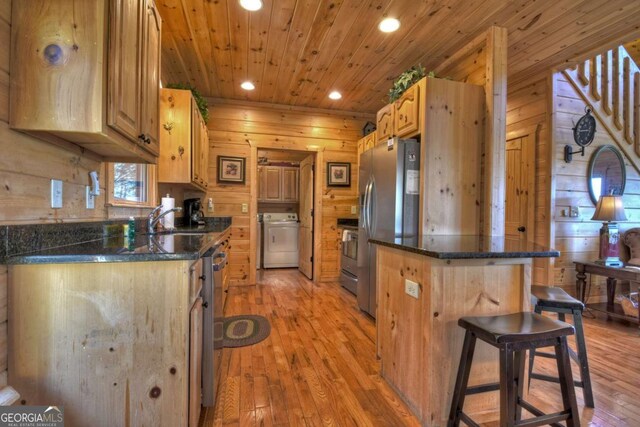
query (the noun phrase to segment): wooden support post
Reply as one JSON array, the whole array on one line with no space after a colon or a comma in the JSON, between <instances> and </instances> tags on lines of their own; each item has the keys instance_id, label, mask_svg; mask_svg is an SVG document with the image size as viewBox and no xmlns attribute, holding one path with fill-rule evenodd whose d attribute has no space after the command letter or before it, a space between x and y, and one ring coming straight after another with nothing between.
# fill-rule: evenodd
<instances>
[{"instance_id":1,"label":"wooden support post","mask_svg":"<svg viewBox=\"0 0 640 427\"><path fill-rule=\"evenodd\" d=\"M486 105L485 124L484 191L483 222L483 234L489 236L504 236L505 228L504 215L506 174L505 163L506 135L507 68L507 29L498 27L492 27L487 31L486 52L486 80L485 87Z\"/></svg>"}]
</instances>

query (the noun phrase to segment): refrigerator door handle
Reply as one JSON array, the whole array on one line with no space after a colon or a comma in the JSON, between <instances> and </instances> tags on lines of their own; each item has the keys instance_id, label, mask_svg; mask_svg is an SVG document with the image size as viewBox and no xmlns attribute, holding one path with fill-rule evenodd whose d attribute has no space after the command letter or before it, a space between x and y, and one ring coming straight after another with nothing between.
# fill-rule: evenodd
<instances>
[{"instance_id":1,"label":"refrigerator door handle","mask_svg":"<svg viewBox=\"0 0 640 427\"><path fill-rule=\"evenodd\" d=\"M368 220L369 232L368 230L369 237L374 237L375 226L376 218L374 218L375 193L375 181L372 179L370 183L369 190L368 216Z\"/></svg>"},{"instance_id":2,"label":"refrigerator door handle","mask_svg":"<svg viewBox=\"0 0 640 427\"><path fill-rule=\"evenodd\" d=\"M365 204L364 208L365 216L365 229L368 236L371 236L371 218L370 214L371 214L370 208L371 204L371 192L372 180L370 179L366 186L365 193Z\"/></svg>"}]
</instances>

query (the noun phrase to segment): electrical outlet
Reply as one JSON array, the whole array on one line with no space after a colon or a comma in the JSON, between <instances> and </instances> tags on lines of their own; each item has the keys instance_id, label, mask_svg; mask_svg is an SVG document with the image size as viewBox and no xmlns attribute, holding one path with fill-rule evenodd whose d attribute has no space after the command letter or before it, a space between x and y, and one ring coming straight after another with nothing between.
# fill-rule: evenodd
<instances>
[{"instance_id":1,"label":"electrical outlet","mask_svg":"<svg viewBox=\"0 0 640 427\"><path fill-rule=\"evenodd\" d=\"M51 179L51 208L57 209L63 207L63 181L59 180Z\"/></svg>"},{"instance_id":2,"label":"electrical outlet","mask_svg":"<svg viewBox=\"0 0 640 427\"><path fill-rule=\"evenodd\" d=\"M419 298L419 284L410 280L406 279L405 280L405 293L417 299Z\"/></svg>"},{"instance_id":3,"label":"electrical outlet","mask_svg":"<svg viewBox=\"0 0 640 427\"><path fill-rule=\"evenodd\" d=\"M214 212L214 204L212 198L208 198L208 212Z\"/></svg>"},{"instance_id":4,"label":"electrical outlet","mask_svg":"<svg viewBox=\"0 0 640 427\"><path fill-rule=\"evenodd\" d=\"M86 209L95 209L95 197L92 192L91 187L92 186L86 186Z\"/></svg>"},{"instance_id":5,"label":"electrical outlet","mask_svg":"<svg viewBox=\"0 0 640 427\"><path fill-rule=\"evenodd\" d=\"M571 207L570 208L570 217L578 217L579 215L579 209L577 206L573 206Z\"/></svg>"},{"instance_id":6,"label":"electrical outlet","mask_svg":"<svg viewBox=\"0 0 640 427\"><path fill-rule=\"evenodd\" d=\"M247 203L243 203L242 206L242 213L247 213L248 211L248 205Z\"/></svg>"},{"instance_id":7,"label":"electrical outlet","mask_svg":"<svg viewBox=\"0 0 640 427\"><path fill-rule=\"evenodd\" d=\"M351 205L351 214L356 214L357 212L357 206L355 205Z\"/></svg>"}]
</instances>

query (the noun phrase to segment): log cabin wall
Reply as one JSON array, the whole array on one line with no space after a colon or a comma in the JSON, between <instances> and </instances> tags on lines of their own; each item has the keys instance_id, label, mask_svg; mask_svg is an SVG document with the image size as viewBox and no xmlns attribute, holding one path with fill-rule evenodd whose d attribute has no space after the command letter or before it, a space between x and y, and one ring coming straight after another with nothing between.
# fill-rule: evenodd
<instances>
[{"instance_id":1,"label":"log cabin wall","mask_svg":"<svg viewBox=\"0 0 640 427\"><path fill-rule=\"evenodd\" d=\"M372 116L358 114L348 115L278 106L262 106L258 104L217 101L211 100L210 105L210 117L208 125L210 142L209 181L212 186L205 196L205 200L211 196L215 205L214 213L204 211L206 215L228 215L233 216L231 234L230 285L247 285L255 283L255 231L255 213L250 208L246 213L242 213L242 205L256 206L257 188L252 188L257 183L256 172L250 165L257 163L257 148L298 150L311 152L320 151L322 163L316 165L316 178L322 181L321 208L321 230L315 232L316 239L321 239L320 270L319 281L331 281L339 278L339 257L340 239L337 223L337 217L357 218L357 214L351 214L351 205L357 205L357 142L361 135L361 130L367 120L374 121ZM244 185L221 185L217 183L217 159L219 155L245 157L247 167ZM351 187L327 187L326 162L351 162Z\"/></svg>"},{"instance_id":2,"label":"log cabin wall","mask_svg":"<svg viewBox=\"0 0 640 427\"><path fill-rule=\"evenodd\" d=\"M551 172L549 146L550 136L549 113L549 80L546 76L532 81L509 87L507 102L507 140L511 134L536 129L535 160L535 229L533 233L535 243L545 246L552 246L552 232L550 222L550 207L552 200L550 193L550 186ZM553 283L552 265L553 259L542 258L533 260L533 283L548 285Z\"/></svg>"},{"instance_id":3,"label":"log cabin wall","mask_svg":"<svg viewBox=\"0 0 640 427\"><path fill-rule=\"evenodd\" d=\"M569 293L574 293L575 285L575 269L572 261L592 261L598 259L599 245L599 233L602 223L598 221L590 221L596 209L590 198L587 183L587 172L590 159L596 149L604 145L612 145L617 147L616 143L596 116L596 133L594 142L585 149L585 156L574 155L571 164L564 161L564 146L569 143L575 150L579 147L573 142L572 127L584 113L586 104L562 74L557 73L551 76L555 94L553 101L555 128L554 134L555 144L555 185L556 205L554 210L555 248L561 251L561 256L556 260L553 272L555 285L564 287ZM621 232L634 227L640 227L640 175L620 149L625 162L627 180L623 200L628 221L619 223ZM606 294L606 284L603 278L594 276L591 289L592 303ZM577 217L564 216L562 211L573 207L578 207L579 213Z\"/></svg>"}]
</instances>

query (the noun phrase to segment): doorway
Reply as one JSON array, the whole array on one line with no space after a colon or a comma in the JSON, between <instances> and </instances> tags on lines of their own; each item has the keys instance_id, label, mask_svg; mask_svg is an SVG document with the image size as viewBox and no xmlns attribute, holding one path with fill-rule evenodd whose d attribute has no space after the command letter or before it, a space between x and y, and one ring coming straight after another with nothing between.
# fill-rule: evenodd
<instances>
[{"instance_id":1,"label":"doorway","mask_svg":"<svg viewBox=\"0 0 640 427\"><path fill-rule=\"evenodd\" d=\"M525 242L534 240L535 215L535 145L537 138L537 127L531 127L518 131L507 133L505 164L506 164L505 223L505 236L507 240Z\"/></svg>"},{"instance_id":2,"label":"doorway","mask_svg":"<svg viewBox=\"0 0 640 427\"><path fill-rule=\"evenodd\" d=\"M309 279L314 279L314 248L319 243L314 240L314 231L317 227L314 215L317 201L316 193L315 166L318 157L316 152L279 149L257 148L255 159L256 190L252 202L252 208L258 218L262 217L265 222L257 223L255 261L256 269L273 267L273 264L266 262L267 256L273 258L268 249L269 245L265 239L279 239L271 230L274 227L266 222L277 216L284 216L289 220L293 217L298 219L296 238L295 254L290 253L288 257L296 259L295 264L300 272ZM289 244L289 249L294 250L293 246ZM293 263L286 266L293 267Z\"/></svg>"}]
</instances>

